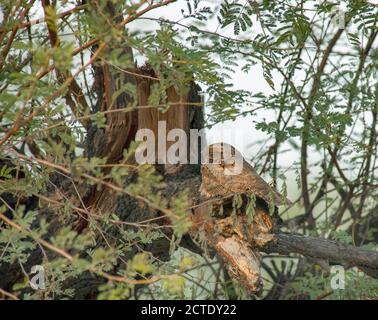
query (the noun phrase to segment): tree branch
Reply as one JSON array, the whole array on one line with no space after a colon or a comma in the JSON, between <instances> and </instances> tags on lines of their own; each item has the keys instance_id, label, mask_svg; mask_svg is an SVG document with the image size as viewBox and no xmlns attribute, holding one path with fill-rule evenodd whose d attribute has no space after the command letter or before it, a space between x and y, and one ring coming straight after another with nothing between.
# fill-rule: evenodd
<instances>
[{"instance_id":1,"label":"tree branch","mask_svg":"<svg viewBox=\"0 0 378 320\"><path fill-rule=\"evenodd\" d=\"M352 266L373 268L374 269L378 269L378 252L366 250L361 248L343 244L335 241L321 238L307 237L302 235L282 233L276 233L274 241L261 248L261 250L267 253L273 253L273 252L285 255L296 253L309 257L317 258L327 260L332 263L336 263L352 267Z\"/></svg>"}]
</instances>

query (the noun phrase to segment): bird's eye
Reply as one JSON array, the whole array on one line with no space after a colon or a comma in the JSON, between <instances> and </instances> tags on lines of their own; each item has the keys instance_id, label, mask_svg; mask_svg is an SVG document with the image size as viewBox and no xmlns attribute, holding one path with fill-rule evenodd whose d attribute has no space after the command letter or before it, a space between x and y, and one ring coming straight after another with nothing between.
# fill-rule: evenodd
<instances>
[{"instance_id":1,"label":"bird's eye","mask_svg":"<svg viewBox=\"0 0 378 320\"><path fill-rule=\"evenodd\" d=\"M233 160L231 161L221 161L219 165L220 165L221 168L225 169L230 168L235 166L235 161Z\"/></svg>"}]
</instances>

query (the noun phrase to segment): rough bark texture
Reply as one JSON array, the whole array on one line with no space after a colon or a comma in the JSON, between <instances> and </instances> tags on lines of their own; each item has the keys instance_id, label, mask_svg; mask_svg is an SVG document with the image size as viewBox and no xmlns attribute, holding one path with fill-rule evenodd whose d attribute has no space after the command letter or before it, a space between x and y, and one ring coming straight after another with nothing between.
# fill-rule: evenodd
<instances>
[{"instance_id":1,"label":"rough bark texture","mask_svg":"<svg viewBox=\"0 0 378 320\"><path fill-rule=\"evenodd\" d=\"M378 269L378 252L370 251L326 239L310 237L306 237L298 235L283 233L275 234L275 239L274 243L266 245L263 249L266 253L274 252L286 255L293 253L298 253L305 256L327 260L331 263L336 263L348 266L354 266L376 268Z\"/></svg>"}]
</instances>

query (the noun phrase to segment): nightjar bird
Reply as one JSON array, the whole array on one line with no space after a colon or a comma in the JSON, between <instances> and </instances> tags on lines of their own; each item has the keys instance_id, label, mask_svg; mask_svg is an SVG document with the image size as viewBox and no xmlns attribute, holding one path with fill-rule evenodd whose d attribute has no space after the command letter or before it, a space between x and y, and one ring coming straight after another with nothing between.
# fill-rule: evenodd
<instances>
[{"instance_id":1,"label":"nightjar bird","mask_svg":"<svg viewBox=\"0 0 378 320\"><path fill-rule=\"evenodd\" d=\"M222 142L209 145L204 151L202 155L202 163L201 167L202 183L200 189L201 195L207 198L229 198L236 194L255 195L257 200L259 198L268 204L274 204L274 207L291 204L291 202L279 193L258 175L254 168L245 160L240 152L231 145Z\"/></svg>"}]
</instances>

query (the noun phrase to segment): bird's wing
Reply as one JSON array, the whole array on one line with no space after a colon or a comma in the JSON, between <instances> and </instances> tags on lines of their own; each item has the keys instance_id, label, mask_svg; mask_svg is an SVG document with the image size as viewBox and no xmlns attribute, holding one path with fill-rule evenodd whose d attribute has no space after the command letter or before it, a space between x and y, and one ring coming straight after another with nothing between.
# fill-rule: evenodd
<instances>
[{"instance_id":1,"label":"bird's wing","mask_svg":"<svg viewBox=\"0 0 378 320\"><path fill-rule=\"evenodd\" d=\"M202 182L200 188L200 194L208 198L215 197L226 197L233 194L230 192L232 191L225 188L225 184L220 181L219 180L206 166L202 166L201 171L202 178Z\"/></svg>"},{"instance_id":2,"label":"bird's wing","mask_svg":"<svg viewBox=\"0 0 378 320\"><path fill-rule=\"evenodd\" d=\"M244 181L245 185L245 189L266 201L268 204L273 201L275 206L288 205L292 203L283 196L258 175L254 168L245 161L244 165L243 170L242 178L248 181Z\"/></svg>"}]
</instances>

